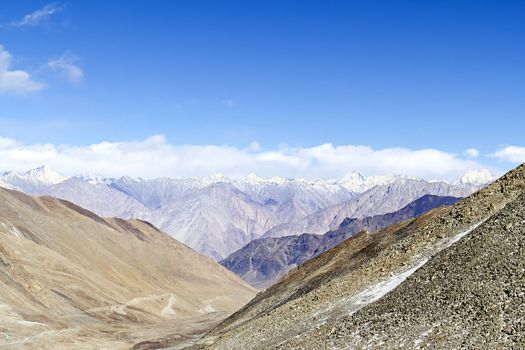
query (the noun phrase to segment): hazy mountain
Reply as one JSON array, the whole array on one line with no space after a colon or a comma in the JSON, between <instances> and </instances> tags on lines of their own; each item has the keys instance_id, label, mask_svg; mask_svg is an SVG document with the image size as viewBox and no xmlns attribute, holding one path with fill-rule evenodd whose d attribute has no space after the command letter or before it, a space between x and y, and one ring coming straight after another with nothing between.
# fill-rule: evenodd
<instances>
[{"instance_id":1,"label":"hazy mountain","mask_svg":"<svg viewBox=\"0 0 525 350\"><path fill-rule=\"evenodd\" d=\"M396 212L359 219L348 218L343 221L338 229L328 232L323 235L306 234L287 236L276 238L271 237L258 239L252 241L220 262L220 264L232 271L256 288L266 288L274 283L289 270L324 252L362 230L372 232L395 223L417 217L432 209L444 205L451 205L457 202L460 198L452 197L444 197L429 195L425 195Z\"/></svg>"},{"instance_id":2,"label":"hazy mountain","mask_svg":"<svg viewBox=\"0 0 525 350\"><path fill-rule=\"evenodd\" d=\"M308 181L300 179L289 179L278 177L267 179L263 179L254 175L250 175L238 181L232 182L236 187L247 194L256 201L264 204L271 209L279 222L288 222L296 220L329 206L344 202L351 199L355 196L355 192L334 181L326 181L320 180Z\"/></svg>"},{"instance_id":3,"label":"hazy mountain","mask_svg":"<svg viewBox=\"0 0 525 350\"><path fill-rule=\"evenodd\" d=\"M450 207L437 208L416 219L396 224L372 233L363 231L291 271L276 284L259 294L247 305L223 322L194 345L193 349L330 349L423 348L428 349L483 348L522 348L525 341L523 329L523 292L525 288L524 268L525 165L521 165L493 183Z\"/></svg>"},{"instance_id":4,"label":"hazy mountain","mask_svg":"<svg viewBox=\"0 0 525 350\"><path fill-rule=\"evenodd\" d=\"M154 209L161 207L163 205L174 202L193 194L204 187L202 183L196 179L177 179L163 178L148 180L140 179L136 179L126 176L118 179L110 184L111 187L130 196L139 201L149 208Z\"/></svg>"},{"instance_id":5,"label":"hazy mountain","mask_svg":"<svg viewBox=\"0 0 525 350\"><path fill-rule=\"evenodd\" d=\"M487 174L465 176L455 185L441 181L431 182L400 176L363 176L356 171L336 180L320 180L288 179L280 177L265 179L252 175L239 179L231 179L221 174L215 174L202 178L175 179L171 178L141 179L126 177L111 179L90 175L82 175L70 178L62 176L45 167L21 174L10 172L0 175L0 186L16 189L35 195L48 194L71 201L102 216L116 216L124 218L140 218L148 220L198 251L220 260L254 239L262 237L290 235L306 232L320 234L336 228L347 217L362 217L396 211L424 194L433 194L443 196L465 196L480 186L479 180L488 179Z\"/></svg>"},{"instance_id":6,"label":"hazy mountain","mask_svg":"<svg viewBox=\"0 0 525 350\"><path fill-rule=\"evenodd\" d=\"M336 183L354 193L361 193L366 191L376 186L382 185L386 185L394 182L398 179L403 177L390 175L370 176L366 177L357 171L349 173L337 180Z\"/></svg>"},{"instance_id":7,"label":"hazy mountain","mask_svg":"<svg viewBox=\"0 0 525 350\"><path fill-rule=\"evenodd\" d=\"M0 347L13 349L108 348L129 348L138 342L179 332L188 335L238 309L254 295L254 290L233 274L212 260L190 249L148 223L137 220L125 220L117 218L102 218L69 202L46 196L36 198L16 191L0 189L0 326L1 330Z\"/></svg>"},{"instance_id":8,"label":"hazy mountain","mask_svg":"<svg viewBox=\"0 0 525 350\"><path fill-rule=\"evenodd\" d=\"M257 237L277 223L276 219L272 214L272 209L268 206L253 200L246 194L230 183L215 183L199 190L193 194L159 207L144 218L165 230L171 232L173 236L197 250L219 260L233 251L238 249Z\"/></svg>"},{"instance_id":9,"label":"hazy mountain","mask_svg":"<svg viewBox=\"0 0 525 350\"><path fill-rule=\"evenodd\" d=\"M417 199L427 194L442 196L465 197L481 186L476 184L458 186L444 182L431 182L419 179L400 177L388 184L378 185L357 195L349 201L331 206L309 215L298 221L278 225L264 233L263 237L277 237L302 233L310 233L321 234L337 228L345 218L362 218L397 211Z\"/></svg>"},{"instance_id":10,"label":"hazy mountain","mask_svg":"<svg viewBox=\"0 0 525 350\"><path fill-rule=\"evenodd\" d=\"M489 183L494 180L494 176L488 171L484 169L474 171L470 171L466 173L456 180L453 184L457 186L469 187L470 186L481 186L485 184Z\"/></svg>"},{"instance_id":11,"label":"hazy mountain","mask_svg":"<svg viewBox=\"0 0 525 350\"><path fill-rule=\"evenodd\" d=\"M41 166L41 167L30 170L24 173L17 173L12 171L6 172L0 175L0 181L13 189L17 189L25 192L35 194L41 194L45 193L47 188L52 185L57 184L67 179L67 178L57 173L45 166Z\"/></svg>"},{"instance_id":12,"label":"hazy mountain","mask_svg":"<svg viewBox=\"0 0 525 350\"><path fill-rule=\"evenodd\" d=\"M44 193L52 196L71 201L80 206L88 209L96 213L101 216L107 217L114 216L124 218L141 217L140 213L149 212L149 209L142 203L120 191L115 189L103 182L95 182L76 177L73 177L57 184L52 185L45 188Z\"/></svg>"}]
</instances>

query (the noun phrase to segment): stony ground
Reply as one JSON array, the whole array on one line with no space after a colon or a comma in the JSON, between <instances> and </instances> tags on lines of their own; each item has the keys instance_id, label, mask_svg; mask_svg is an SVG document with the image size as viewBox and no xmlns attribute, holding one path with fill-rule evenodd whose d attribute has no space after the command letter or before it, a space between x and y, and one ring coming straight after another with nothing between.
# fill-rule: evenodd
<instances>
[{"instance_id":1,"label":"stony ground","mask_svg":"<svg viewBox=\"0 0 525 350\"><path fill-rule=\"evenodd\" d=\"M287 274L278 284L261 293L245 307L223 322L192 348L197 349L304 349L387 348L521 348L524 313L523 306L523 228L522 224L524 200L521 196L525 188L525 167L521 166L494 183L451 207L437 209L415 220L398 224L371 234L364 231ZM376 301L378 291L388 294ZM388 288L396 287L397 282L402 283L390 293Z\"/></svg>"},{"instance_id":2,"label":"stony ground","mask_svg":"<svg viewBox=\"0 0 525 350\"><path fill-rule=\"evenodd\" d=\"M502 210L456 244L436 256L416 272L404 283L380 300L343 319L335 325L326 325L310 333L288 341L276 348L285 349L381 348L386 349L415 348L439 349L525 349L525 194Z\"/></svg>"}]
</instances>

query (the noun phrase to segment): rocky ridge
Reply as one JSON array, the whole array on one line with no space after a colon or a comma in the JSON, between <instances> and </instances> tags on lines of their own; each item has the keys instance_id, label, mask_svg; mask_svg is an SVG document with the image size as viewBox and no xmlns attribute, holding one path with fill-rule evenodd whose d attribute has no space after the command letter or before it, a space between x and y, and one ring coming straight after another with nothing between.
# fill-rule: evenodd
<instances>
[{"instance_id":1,"label":"rocky ridge","mask_svg":"<svg viewBox=\"0 0 525 350\"><path fill-rule=\"evenodd\" d=\"M410 347L431 348L521 348L523 341L523 245L523 217L525 181L525 166L521 165L493 183L450 207L438 208L416 219L395 224L372 234L363 231L290 272L275 285L258 295L247 305L219 325L202 340L193 345L193 349L308 349L312 348L327 349L348 348L351 344L358 348L389 348Z\"/></svg>"}]
</instances>

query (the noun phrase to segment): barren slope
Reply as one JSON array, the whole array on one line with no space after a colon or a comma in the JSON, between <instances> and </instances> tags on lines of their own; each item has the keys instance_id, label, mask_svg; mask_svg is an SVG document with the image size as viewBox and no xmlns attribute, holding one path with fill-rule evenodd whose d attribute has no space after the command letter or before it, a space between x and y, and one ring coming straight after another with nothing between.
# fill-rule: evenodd
<instances>
[{"instance_id":1,"label":"barren slope","mask_svg":"<svg viewBox=\"0 0 525 350\"><path fill-rule=\"evenodd\" d=\"M199 254L148 224L138 220L104 219L69 202L49 197L34 198L15 191L0 188L0 348L127 348L143 340L163 337L182 338L202 330L239 308L254 295L254 290L237 277L210 259Z\"/></svg>"},{"instance_id":2,"label":"barren slope","mask_svg":"<svg viewBox=\"0 0 525 350\"><path fill-rule=\"evenodd\" d=\"M446 349L472 348L483 349L525 349L525 194L523 194L470 233L456 244L438 254L411 275L405 282L381 299L354 313L350 313L339 321L326 324L315 330L279 345L279 349L313 348L317 349L368 348L396 349L405 348Z\"/></svg>"},{"instance_id":3,"label":"barren slope","mask_svg":"<svg viewBox=\"0 0 525 350\"><path fill-rule=\"evenodd\" d=\"M223 322L193 347L216 349L332 349L347 348L352 343L358 348L386 346L392 348L415 347L414 343L404 343L404 331L414 331L410 339L415 341L432 329L417 328L421 320L429 319L422 325L440 325L441 316L448 327L434 343L417 343L426 347L451 345L461 347L467 339L465 333L461 333L453 340L442 339L463 327L476 334L473 346L484 349L483 342L490 341L493 331L488 332L488 326L511 335L523 334L523 261L523 225L523 208L525 204L521 196L517 202L502 210L525 192L525 166L522 165L487 187L462 200L452 207L436 209L417 219L397 224L371 234L362 232L290 272L278 283L256 297L246 306ZM502 218L498 216L515 215L503 227L510 223L515 235L499 245L498 240ZM468 256L468 244L464 237L478 236L489 235L486 241L496 245L492 250L482 239ZM434 283L435 293L418 300L421 294L428 292L425 282L433 276L427 268L433 268L441 282ZM455 290L450 295L448 310L437 310L440 298L447 298L446 287ZM508 313L494 313L498 318L491 324L488 315L493 311L500 312L503 307ZM454 280L463 265L469 268L458 282ZM468 312L474 313L462 323L454 322ZM441 262L447 254L449 262L443 273ZM492 278L496 283L494 296L489 290ZM485 316L478 324L472 317ZM392 315L382 332L382 323ZM501 337L494 340L500 346L503 335L498 333ZM515 336L512 341L523 341L523 337ZM502 258L506 253L514 257L508 260ZM489 267L491 261L497 262L494 268ZM403 283L416 270L414 277ZM478 261L481 270L475 273ZM511 327L500 329L500 324ZM403 296L410 288L415 290ZM463 311L454 314L455 308ZM475 285L470 290L469 281ZM485 295L491 296L484 303ZM503 274L500 279L495 272ZM397 328L400 323L406 328ZM484 246L488 248L485 257ZM414 306L414 312L407 311ZM511 307L519 308L510 312Z\"/></svg>"}]
</instances>

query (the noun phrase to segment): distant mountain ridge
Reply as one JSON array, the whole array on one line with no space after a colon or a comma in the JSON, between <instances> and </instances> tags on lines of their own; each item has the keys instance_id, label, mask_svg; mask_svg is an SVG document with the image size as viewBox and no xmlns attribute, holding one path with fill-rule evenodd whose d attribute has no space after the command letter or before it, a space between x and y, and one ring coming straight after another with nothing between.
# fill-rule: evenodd
<instances>
[{"instance_id":1,"label":"distant mountain ridge","mask_svg":"<svg viewBox=\"0 0 525 350\"><path fill-rule=\"evenodd\" d=\"M322 234L328 231L337 229L343 220L347 218L360 218L394 212L423 196L428 194L440 196L464 197L484 185L464 185L458 186L444 182L430 182L420 179L402 177L391 183L377 186L357 195L351 200L331 206L311 214L297 221L285 223L274 227L265 233L263 237L277 237L300 233L309 233Z\"/></svg>"},{"instance_id":2,"label":"distant mountain ridge","mask_svg":"<svg viewBox=\"0 0 525 350\"><path fill-rule=\"evenodd\" d=\"M220 260L256 238L289 235L304 233L323 233L336 228L346 217L361 217L382 214L395 211L425 194L464 197L483 185L478 182L480 176L464 176L455 184L442 181L428 181L402 176L364 176L356 171L336 180L310 180L276 177L264 179L252 174L240 179L231 179L221 174L215 174L201 178L171 178L143 179L126 176L115 179L87 174L66 178L44 166L24 173L7 172L0 175L0 186L22 191L34 195L47 194L71 201L102 216L114 216L124 218L137 218L147 220L198 251Z\"/></svg>"},{"instance_id":3,"label":"distant mountain ridge","mask_svg":"<svg viewBox=\"0 0 525 350\"><path fill-rule=\"evenodd\" d=\"M398 222L418 217L432 209L445 205L451 205L457 202L460 198L452 197L443 197L431 195L425 195L396 212L368 217L362 219L350 218L343 220L338 229L320 235L304 233L304 234L274 238L272 237L256 239L221 261L220 264L240 276L247 282L257 288L265 288L271 285L292 268L298 266L342 242L360 231L365 230L372 232Z\"/></svg>"}]
</instances>

